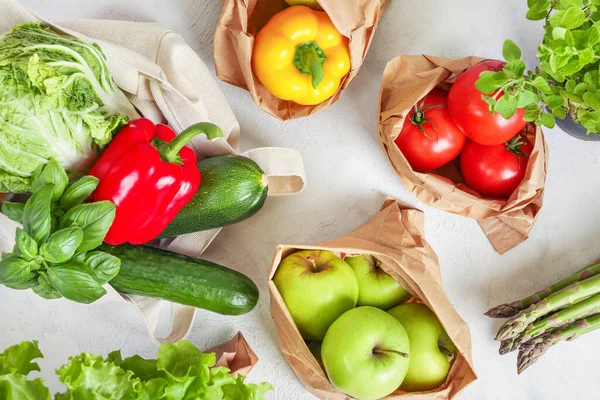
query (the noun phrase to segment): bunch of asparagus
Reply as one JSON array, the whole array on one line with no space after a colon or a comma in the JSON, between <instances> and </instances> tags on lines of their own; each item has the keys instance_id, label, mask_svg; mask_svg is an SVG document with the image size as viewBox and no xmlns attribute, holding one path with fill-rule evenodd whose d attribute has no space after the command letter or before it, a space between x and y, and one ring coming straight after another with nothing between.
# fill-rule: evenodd
<instances>
[{"instance_id":1,"label":"bunch of asparagus","mask_svg":"<svg viewBox=\"0 0 600 400\"><path fill-rule=\"evenodd\" d=\"M600 328L600 263L596 263L561 281L547 287L527 298L495 307L484 314L493 318L509 318L500 328L495 339L501 341L499 353L504 354L519 349L517 367L519 374L538 360L552 346L562 341L575 339L584 334Z\"/></svg>"}]
</instances>

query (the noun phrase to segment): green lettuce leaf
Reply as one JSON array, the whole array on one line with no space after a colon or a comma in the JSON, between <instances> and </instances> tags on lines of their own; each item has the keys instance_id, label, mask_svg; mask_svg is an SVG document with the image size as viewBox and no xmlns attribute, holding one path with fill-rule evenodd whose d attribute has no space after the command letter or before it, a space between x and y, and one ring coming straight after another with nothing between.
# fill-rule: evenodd
<instances>
[{"instance_id":1,"label":"green lettuce leaf","mask_svg":"<svg viewBox=\"0 0 600 400\"><path fill-rule=\"evenodd\" d=\"M27 375L31 372L40 370L39 365L32 361L43 356L39 349L37 340L32 342L26 342L7 348L4 352L0 354L0 399L7 400L51 400L49 389L43 385L43 380L40 378L33 380L28 380Z\"/></svg>"},{"instance_id":2,"label":"green lettuce leaf","mask_svg":"<svg viewBox=\"0 0 600 400\"><path fill-rule=\"evenodd\" d=\"M141 389L141 381L135 377L133 371L127 371L106 360L101 357L86 353L75 357L71 357L69 363L56 370L60 380L68 388L67 392L59 395L56 399L67 400L94 400L98 399L109 400L136 400L140 397Z\"/></svg>"},{"instance_id":3,"label":"green lettuce leaf","mask_svg":"<svg viewBox=\"0 0 600 400\"><path fill-rule=\"evenodd\" d=\"M0 39L0 134L0 192L24 193L31 190L31 177L36 168L52 159L65 168L72 179L86 173L98 156L99 149L109 143L113 135L126 121L126 117L137 117L136 111L121 91L117 88L109 74L106 58L98 46L59 34L35 22L15 26L12 32Z\"/></svg>"}]
</instances>

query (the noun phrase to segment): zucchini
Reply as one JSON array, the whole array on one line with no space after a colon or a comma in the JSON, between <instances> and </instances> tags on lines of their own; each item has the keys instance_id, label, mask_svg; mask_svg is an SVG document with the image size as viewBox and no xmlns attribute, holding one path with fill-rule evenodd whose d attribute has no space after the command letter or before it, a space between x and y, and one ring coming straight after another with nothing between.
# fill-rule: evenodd
<instances>
[{"instance_id":1,"label":"zucchini","mask_svg":"<svg viewBox=\"0 0 600 400\"><path fill-rule=\"evenodd\" d=\"M113 246L102 244L99 249L121 259L120 272L109 282L119 293L159 298L208 310L225 315L238 315L248 313L256 306L259 296L258 288L251 279L238 272L211 262L151 247L127 245Z\"/></svg>"},{"instance_id":2,"label":"zucchini","mask_svg":"<svg viewBox=\"0 0 600 400\"><path fill-rule=\"evenodd\" d=\"M190 202L183 208L159 237L164 238L221 227L239 222L256 214L262 207L266 199L268 188L267 177L260 167L251 159L237 155L227 155L200 160L197 165L201 173L202 179L199 189Z\"/></svg>"}]
</instances>

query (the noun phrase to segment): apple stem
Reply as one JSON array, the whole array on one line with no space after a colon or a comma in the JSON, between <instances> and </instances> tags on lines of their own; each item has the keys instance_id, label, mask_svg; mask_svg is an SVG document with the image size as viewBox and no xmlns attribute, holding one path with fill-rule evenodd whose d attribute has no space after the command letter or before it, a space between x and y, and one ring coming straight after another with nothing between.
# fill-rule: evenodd
<instances>
[{"instance_id":1,"label":"apple stem","mask_svg":"<svg viewBox=\"0 0 600 400\"><path fill-rule=\"evenodd\" d=\"M389 350L385 349L375 348L373 351L374 354L378 354L393 353L401 356L404 358L409 358L409 354L399 351L393 350Z\"/></svg>"},{"instance_id":2,"label":"apple stem","mask_svg":"<svg viewBox=\"0 0 600 400\"><path fill-rule=\"evenodd\" d=\"M443 347L439 347L440 351L445 355L448 361L448 362L452 362L454 360L455 356L451 351Z\"/></svg>"},{"instance_id":3,"label":"apple stem","mask_svg":"<svg viewBox=\"0 0 600 400\"><path fill-rule=\"evenodd\" d=\"M317 271L318 268L317 267L315 260L310 256L308 256L307 259L312 266L315 271Z\"/></svg>"}]
</instances>

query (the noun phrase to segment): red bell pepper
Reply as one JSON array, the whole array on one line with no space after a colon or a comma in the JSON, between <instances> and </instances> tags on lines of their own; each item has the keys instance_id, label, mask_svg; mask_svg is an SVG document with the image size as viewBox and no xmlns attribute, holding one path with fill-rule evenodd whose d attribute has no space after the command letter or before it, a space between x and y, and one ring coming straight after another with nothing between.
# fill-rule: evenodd
<instances>
[{"instance_id":1,"label":"red bell pepper","mask_svg":"<svg viewBox=\"0 0 600 400\"><path fill-rule=\"evenodd\" d=\"M192 198L198 189L201 181L201 175L196 165L197 159L193 150L185 145L195 136L204 132L211 141L223 137L223 133L216 125L209 123L199 123L191 126L178 135L168 127L143 118L131 121L116 136L89 173L101 181L90 197L94 201L111 200L116 206L116 217L105 239L111 245L118 245L128 242L135 245L146 243L155 238L164 230L177 214Z\"/></svg>"}]
</instances>

